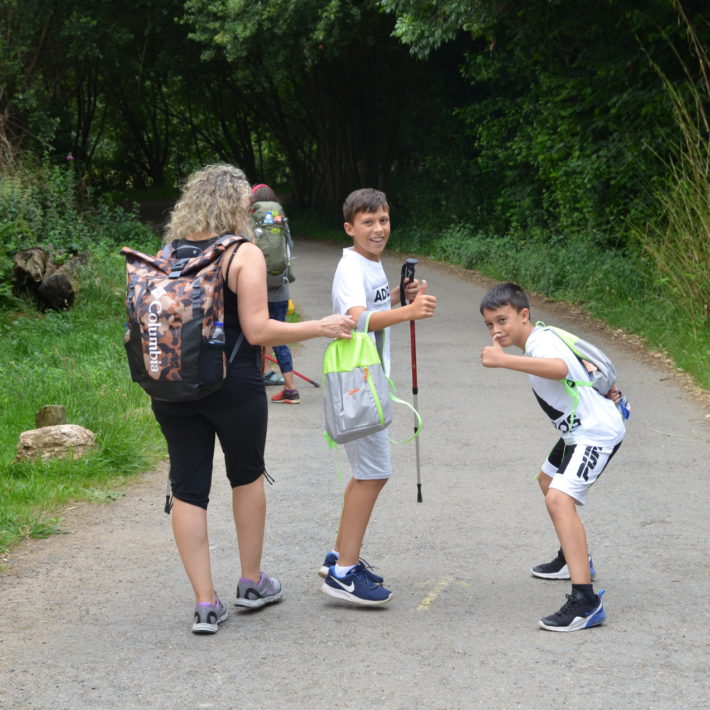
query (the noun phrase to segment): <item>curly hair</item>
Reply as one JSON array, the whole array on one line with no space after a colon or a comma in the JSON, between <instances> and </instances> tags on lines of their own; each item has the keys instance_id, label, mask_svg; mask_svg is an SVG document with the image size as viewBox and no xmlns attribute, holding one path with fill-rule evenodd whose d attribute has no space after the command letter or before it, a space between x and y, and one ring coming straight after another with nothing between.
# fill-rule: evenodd
<instances>
[{"instance_id":1,"label":"curly hair","mask_svg":"<svg viewBox=\"0 0 710 710\"><path fill-rule=\"evenodd\" d=\"M251 193L250 185L243 171L232 165L221 163L206 166L191 174L186 181L179 199L173 209L165 229L165 242L177 239L185 239L197 234L206 233L214 235L233 234L252 238L250 213Z\"/></svg>"}]
</instances>

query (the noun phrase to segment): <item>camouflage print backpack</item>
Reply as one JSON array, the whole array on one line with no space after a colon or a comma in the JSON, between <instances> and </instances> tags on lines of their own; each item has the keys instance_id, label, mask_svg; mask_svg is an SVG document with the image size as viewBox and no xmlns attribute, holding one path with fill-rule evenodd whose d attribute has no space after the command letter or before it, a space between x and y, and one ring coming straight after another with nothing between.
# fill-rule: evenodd
<instances>
[{"instance_id":1,"label":"camouflage print backpack","mask_svg":"<svg viewBox=\"0 0 710 710\"><path fill-rule=\"evenodd\" d=\"M253 204L251 210L254 227L255 242L260 248L264 254L268 275L283 275L290 267L290 253L288 221L280 204L272 201L261 201Z\"/></svg>"},{"instance_id":2,"label":"camouflage print backpack","mask_svg":"<svg viewBox=\"0 0 710 710\"><path fill-rule=\"evenodd\" d=\"M127 320L124 340L132 379L140 384L147 393L158 400L180 402L200 399L220 388L226 375L228 363L234 359L244 336L239 339L228 359L225 349L224 316L224 280L220 261L226 249L236 244L231 259L245 239L231 235L223 235L196 256L179 259L173 258L178 242L167 245L154 257L124 246L120 253L126 257L127 280L126 305Z\"/></svg>"}]
</instances>

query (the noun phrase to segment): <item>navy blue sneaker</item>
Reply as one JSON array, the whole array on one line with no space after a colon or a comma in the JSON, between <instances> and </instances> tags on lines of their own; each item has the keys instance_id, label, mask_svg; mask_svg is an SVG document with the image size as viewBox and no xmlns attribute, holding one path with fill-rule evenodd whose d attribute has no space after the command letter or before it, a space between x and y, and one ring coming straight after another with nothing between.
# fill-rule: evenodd
<instances>
[{"instance_id":1,"label":"navy blue sneaker","mask_svg":"<svg viewBox=\"0 0 710 710\"><path fill-rule=\"evenodd\" d=\"M602 624L606 618L606 614L602 600L604 589L600 591L594 603L589 603L581 592L573 589L572 594L565 595L568 600L558 612L540 620L539 624L541 628L551 631L559 631L563 632L580 630Z\"/></svg>"},{"instance_id":2,"label":"navy blue sneaker","mask_svg":"<svg viewBox=\"0 0 710 710\"><path fill-rule=\"evenodd\" d=\"M334 552L329 552L325 557L323 564L318 571L318 576L324 579L328 576L328 571L338 560L338 555ZM366 560L360 559L360 564L364 566L367 573L375 584L381 584L386 580L378 574L375 574L373 566Z\"/></svg>"},{"instance_id":3,"label":"navy blue sneaker","mask_svg":"<svg viewBox=\"0 0 710 710\"><path fill-rule=\"evenodd\" d=\"M362 563L358 563L343 577L336 577L334 567L330 568L327 576L321 588L322 592L332 597L365 606L374 606L383 604L389 601L393 596L391 592L373 580L372 575Z\"/></svg>"},{"instance_id":4,"label":"navy blue sneaker","mask_svg":"<svg viewBox=\"0 0 710 710\"><path fill-rule=\"evenodd\" d=\"M337 563L338 557L335 552L330 552L326 554L323 564L319 569L318 574L321 578L326 579L330 568Z\"/></svg>"},{"instance_id":5,"label":"navy blue sneaker","mask_svg":"<svg viewBox=\"0 0 710 710\"><path fill-rule=\"evenodd\" d=\"M326 579L330 568L337 563L338 559L337 553L329 552L325 557L323 564L317 573L321 578ZM376 584L382 584L384 580L381 576L374 573L373 568L367 561L360 559L359 563L363 565L367 573Z\"/></svg>"}]
</instances>

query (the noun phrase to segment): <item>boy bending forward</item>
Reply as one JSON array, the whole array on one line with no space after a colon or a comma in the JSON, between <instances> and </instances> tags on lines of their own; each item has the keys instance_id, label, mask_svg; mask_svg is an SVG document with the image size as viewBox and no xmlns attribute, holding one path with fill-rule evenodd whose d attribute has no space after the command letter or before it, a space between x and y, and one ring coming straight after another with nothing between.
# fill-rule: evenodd
<instances>
[{"instance_id":1,"label":"boy bending forward","mask_svg":"<svg viewBox=\"0 0 710 710\"><path fill-rule=\"evenodd\" d=\"M345 232L353 239L353 246L344 249L334 277L332 292L334 314L349 314L356 323L363 312L370 311L369 331L385 330L383 360L385 371L389 376L390 367L388 330L393 324L433 317L436 305L436 297L426 294L426 282L414 281L406 285L407 305L391 310L392 303L400 303L399 287L390 290L380 259L390 235L389 207L384 193L368 188L350 193L343 206ZM353 472L345 491L339 528L333 550L327 554L318 574L326 580L320 589L327 595L361 605L370 606L387 603L393 594L383 586L383 578L374 574L360 559L360 552L367 526L377 498L391 473L388 433L386 429L348 443L345 447Z\"/></svg>"},{"instance_id":2,"label":"boy bending forward","mask_svg":"<svg viewBox=\"0 0 710 710\"><path fill-rule=\"evenodd\" d=\"M492 338L492 344L482 349L481 360L484 367L501 367L527 373L534 393L542 408L562 435L542 466L538 481L561 547L557 560L533 569L535 576L569 578L559 570L566 564L572 584L572 591L566 604L557 612L540 620L540 627L552 631L573 631L602 624L606 616L601 597L594 592L585 529L575 507L585 504L588 491L621 445L625 432L622 416L614 403L620 396L615 386L606 398L592 387L577 387L579 400L576 406L561 381L588 380L588 373L567 345L554 333L532 325L528 297L518 285L504 282L491 289L482 300L480 310ZM503 349L514 345L524 351L523 355L507 354ZM537 574L535 570L555 567L557 574Z\"/></svg>"}]
</instances>

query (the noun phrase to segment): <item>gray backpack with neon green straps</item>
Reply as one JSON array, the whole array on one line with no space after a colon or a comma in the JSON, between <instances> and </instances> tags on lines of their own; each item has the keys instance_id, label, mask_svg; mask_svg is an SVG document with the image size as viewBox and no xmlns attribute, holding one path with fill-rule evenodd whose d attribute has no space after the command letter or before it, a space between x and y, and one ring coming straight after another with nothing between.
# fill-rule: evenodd
<instances>
[{"instance_id":1,"label":"gray backpack with neon green straps","mask_svg":"<svg viewBox=\"0 0 710 710\"><path fill-rule=\"evenodd\" d=\"M588 372L589 380L581 381L569 380L578 386L591 386L601 394L606 395L617 380L617 374L613 363L605 353L597 347L585 340L563 329L553 326L548 326L541 322L537 322L536 325L557 335L572 351Z\"/></svg>"},{"instance_id":2,"label":"gray backpack with neon green straps","mask_svg":"<svg viewBox=\"0 0 710 710\"><path fill-rule=\"evenodd\" d=\"M391 383L385 373L381 358L384 336L382 330L375 333L377 346L367 331L370 313L365 311L359 318L356 330L352 332L352 339L338 339L331 342L325 350L323 361L324 406L326 437L330 442L342 444L371 434L386 428L392 421L390 394Z\"/></svg>"},{"instance_id":3,"label":"gray backpack with neon green straps","mask_svg":"<svg viewBox=\"0 0 710 710\"><path fill-rule=\"evenodd\" d=\"M331 446L348 442L370 435L388 427L392 420L392 402L402 404L412 410L417 422L414 434L403 441L389 440L393 443L405 443L415 438L421 430L421 417L411 404L396 397L394 384L386 374L382 362L382 354L385 335L383 331L375 331L375 343L367 332L371 313L366 311L361 314L351 339L338 339L331 342L326 349L323 360L325 432L324 436Z\"/></svg>"}]
</instances>

